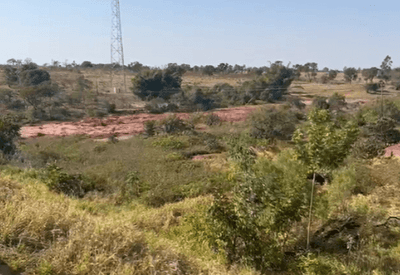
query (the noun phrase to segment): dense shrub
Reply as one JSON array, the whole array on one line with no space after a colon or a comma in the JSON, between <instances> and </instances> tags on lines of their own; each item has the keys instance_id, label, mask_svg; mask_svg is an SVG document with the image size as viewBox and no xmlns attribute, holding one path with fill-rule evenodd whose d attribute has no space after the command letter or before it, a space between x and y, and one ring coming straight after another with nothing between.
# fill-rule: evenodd
<instances>
[{"instance_id":1,"label":"dense shrub","mask_svg":"<svg viewBox=\"0 0 400 275\"><path fill-rule=\"evenodd\" d=\"M225 193L215 192L213 205L208 209L207 222L208 230L206 234L212 247L218 251L224 252L229 264L243 264L252 266L265 273L271 268L280 268L284 266L284 253L286 246L285 240L279 238L279 234L289 234L292 225L303 217L306 212L308 199L307 194L308 190L305 167L293 160L288 156L281 156L276 162L266 161L258 163L253 172L248 172L243 175L241 182L236 185L232 193Z\"/></svg>"},{"instance_id":2,"label":"dense shrub","mask_svg":"<svg viewBox=\"0 0 400 275\"><path fill-rule=\"evenodd\" d=\"M346 106L346 102L345 97L344 95L339 95L338 93L334 93L333 95L328 98L328 103L330 111L331 110L339 111L340 110Z\"/></svg>"},{"instance_id":3,"label":"dense shrub","mask_svg":"<svg viewBox=\"0 0 400 275\"><path fill-rule=\"evenodd\" d=\"M91 191L89 190L95 189L90 184L86 183L84 178L81 174L75 175L71 175L66 173L62 171L62 169L54 164L46 166L48 167L42 171L41 178L42 180L50 190L52 190L58 193L62 193L69 196L79 197L80 198L84 196L86 192Z\"/></svg>"},{"instance_id":4,"label":"dense shrub","mask_svg":"<svg viewBox=\"0 0 400 275\"><path fill-rule=\"evenodd\" d=\"M327 102L327 98L325 97L317 96L317 97L313 99L312 106L317 108L320 109L329 109L329 103Z\"/></svg>"},{"instance_id":5,"label":"dense shrub","mask_svg":"<svg viewBox=\"0 0 400 275\"><path fill-rule=\"evenodd\" d=\"M155 135L156 131L156 121L154 120L150 120L152 121L146 121L144 124L144 134L148 137Z\"/></svg>"},{"instance_id":6,"label":"dense shrub","mask_svg":"<svg viewBox=\"0 0 400 275\"><path fill-rule=\"evenodd\" d=\"M351 151L352 151L352 155L357 159L372 159L376 157L382 156L385 152L385 144L382 140L377 137L373 136L366 138L359 138L353 145Z\"/></svg>"},{"instance_id":7,"label":"dense shrub","mask_svg":"<svg viewBox=\"0 0 400 275\"><path fill-rule=\"evenodd\" d=\"M392 144L396 143L400 141L400 132L396 128L396 121L389 117L382 117L378 119L376 123L370 123L364 126L365 134L365 135L369 136L373 136L380 140L386 144Z\"/></svg>"},{"instance_id":8,"label":"dense shrub","mask_svg":"<svg viewBox=\"0 0 400 275\"><path fill-rule=\"evenodd\" d=\"M93 66L93 64L89 61L85 61L79 66L82 68L92 68Z\"/></svg>"},{"instance_id":9,"label":"dense shrub","mask_svg":"<svg viewBox=\"0 0 400 275\"><path fill-rule=\"evenodd\" d=\"M148 101L154 98L161 98L167 100L174 94L179 92L180 90L182 80L181 75L168 71L156 70L140 71L137 76L134 78L132 80L133 87L131 88L134 94L141 98L142 100L146 100Z\"/></svg>"},{"instance_id":10,"label":"dense shrub","mask_svg":"<svg viewBox=\"0 0 400 275\"><path fill-rule=\"evenodd\" d=\"M376 93L380 88L379 83L367 83L366 85L365 83L365 88L368 94L369 93Z\"/></svg>"},{"instance_id":11,"label":"dense shrub","mask_svg":"<svg viewBox=\"0 0 400 275\"><path fill-rule=\"evenodd\" d=\"M13 90L5 89L0 89L0 104L2 104L9 110L20 111L26 109L27 106L26 103L21 100L17 97L17 93L12 91Z\"/></svg>"},{"instance_id":12,"label":"dense shrub","mask_svg":"<svg viewBox=\"0 0 400 275\"><path fill-rule=\"evenodd\" d=\"M17 123L18 118L14 116L10 115L1 115L0 118L0 150L4 155L8 156L12 155L16 152L17 148L15 142L20 136L20 126L18 122Z\"/></svg>"},{"instance_id":13,"label":"dense shrub","mask_svg":"<svg viewBox=\"0 0 400 275\"><path fill-rule=\"evenodd\" d=\"M24 86L36 86L42 84L42 83L50 81L50 75L47 71L39 69L34 69L32 70L28 70L22 71L20 75L21 81Z\"/></svg>"},{"instance_id":14,"label":"dense shrub","mask_svg":"<svg viewBox=\"0 0 400 275\"><path fill-rule=\"evenodd\" d=\"M193 94L189 96L190 103L192 104L195 109L195 111L207 111L216 108L217 106L212 98L206 96L201 89L196 89L194 93Z\"/></svg>"},{"instance_id":15,"label":"dense shrub","mask_svg":"<svg viewBox=\"0 0 400 275\"><path fill-rule=\"evenodd\" d=\"M274 108L269 109L265 108L253 113L250 118L251 123L250 136L257 138L261 138L275 140L275 139L286 140L290 140L293 133L295 131L297 119L293 112L289 110L276 109Z\"/></svg>"},{"instance_id":16,"label":"dense shrub","mask_svg":"<svg viewBox=\"0 0 400 275\"><path fill-rule=\"evenodd\" d=\"M10 66L6 66L4 70L4 74L6 82L9 85L18 84L19 80L17 72L17 68L14 68Z\"/></svg>"},{"instance_id":17,"label":"dense shrub","mask_svg":"<svg viewBox=\"0 0 400 275\"><path fill-rule=\"evenodd\" d=\"M217 126L221 125L222 122L219 116L212 113L209 114L204 117L205 123L206 125L211 126Z\"/></svg>"},{"instance_id":18,"label":"dense shrub","mask_svg":"<svg viewBox=\"0 0 400 275\"><path fill-rule=\"evenodd\" d=\"M184 121L179 118L175 115L170 115L157 123L161 133L170 134L182 133L182 132L190 130L193 130L192 126L188 124Z\"/></svg>"}]
</instances>

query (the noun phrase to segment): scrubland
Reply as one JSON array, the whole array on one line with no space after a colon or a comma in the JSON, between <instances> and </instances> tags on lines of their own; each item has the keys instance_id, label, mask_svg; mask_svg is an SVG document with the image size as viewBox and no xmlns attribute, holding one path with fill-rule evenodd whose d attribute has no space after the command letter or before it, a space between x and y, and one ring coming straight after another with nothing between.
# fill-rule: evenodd
<instances>
[{"instance_id":1,"label":"scrubland","mask_svg":"<svg viewBox=\"0 0 400 275\"><path fill-rule=\"evenodd\" d=\"M325 84L308 81L302 76L288 87L288 99L267 103L258 101L251 105L255 110L245 121L233 122L213 114L213 110L194 112L184 120L170 114L159 121L145 123L143 133L127 139L111 138L101 142L84 135L59 137L40 136L15 140L17 157L0 159L0 262L22 274L400 274L400 162L396 156L383 157L384 150L388 145L399 143L400 101L396 89L385 87L382 103L380 93L366 93L363 81L345 82L340 72L336 80ZM86 69L79 72L57 69L50 71L51 79L71 95L79 89L77 79L82 76L91 82L90 92L116 105L113 116L142 111L145 103L131 92L125 93L122 72L113 78L120 93L111 93L107 71ZM181 84L211 88L220 82L238 87L255 76L247 74L205 76L186 72ZM137 74L126 73L128 88L134 84L129 80ZM37 124L44 121L27 121L22 127Z\"/></svg>"}]
</instances>

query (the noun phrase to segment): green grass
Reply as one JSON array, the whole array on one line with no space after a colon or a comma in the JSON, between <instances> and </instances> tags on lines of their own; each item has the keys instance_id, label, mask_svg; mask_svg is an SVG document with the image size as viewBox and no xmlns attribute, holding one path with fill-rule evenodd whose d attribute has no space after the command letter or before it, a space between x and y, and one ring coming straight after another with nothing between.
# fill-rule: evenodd
<instances>
[{"instance_id":1,"label":"green grass","mask_svg":"<svg viewBox=\"0 0 400 275\"><path fill-rule=\"evenodd\" d=\"M174 149L182 148L183 142L174 137L146 139L138 137L116 143L101 143L80 137L73 137L57 138L45 137L40 139L28 140L21 148L24 152L29 154L34 164L39 167L44 165L47 161L52 162L56 160L56 164L70 174L81 173L92 179L99 190L110 195L118 193L125 184L126 177L129 172L137 171L140 182L148 189L140 199L153 206L160 206L167 202L179 201L186 197L190 190L190 186L203 186L207 184L208 179L215 174L206 170L203 163L172 156L170 150L165 151L165 148Z\"/></svg>"}]
</instances>

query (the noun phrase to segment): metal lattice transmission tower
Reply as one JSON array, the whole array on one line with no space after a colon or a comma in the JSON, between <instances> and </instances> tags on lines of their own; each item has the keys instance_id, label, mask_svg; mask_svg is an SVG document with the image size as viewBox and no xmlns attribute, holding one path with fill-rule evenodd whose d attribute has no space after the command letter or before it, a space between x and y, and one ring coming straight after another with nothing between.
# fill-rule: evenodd
<instances>
[{"instance_id":1,"label":"metal lattice transmission tower","mask_svg":"<svg viewBox=\"0 0 400 275\"><path fill-rule=\"evenodd\" d=\"M122 38L121 22L120 11L120 7L119 0L112 0L112 22L111 45L111 67L112 65L111 72L111 88L113 88L113 83L114 69L118 64L122 67L124 74L124 80L125 92L127 92L126 87L126 78L124 64L124 58Z\"/></svg>"}]
</instances>

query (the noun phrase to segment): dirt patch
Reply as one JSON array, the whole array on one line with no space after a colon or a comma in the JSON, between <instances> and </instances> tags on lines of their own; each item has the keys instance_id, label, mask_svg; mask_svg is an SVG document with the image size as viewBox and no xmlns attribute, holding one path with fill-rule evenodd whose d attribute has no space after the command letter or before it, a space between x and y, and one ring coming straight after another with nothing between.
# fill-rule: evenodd
<instances>
[{"instance_id":1,"label":"dirt patch","mask_svg":"<svg viewBox=\"0 0 400 275\"><path fill-rule=\"evenodd\" d=\"M160 120L168 116L168 114L134 114L136 115L124 116L112 116L104 119L96 118L87 118L83 120L74 122L59 122L51 123L35 126L25 126L21 128L21 137L25 138L37 137L42 135L49 136L89 135L92 138L107 138L114 135L119 137L124 136L130 136L139 134L144 131L144 122L152 120ZM245 121L249 114L255 110L258 106L245 106L233 108L221 109L212 112L220 117L222 121L235 122ZM187 113L178 113L177 116L182 119L186 119L191 115Z\"/></svg>"},{"instance_id":2,"label":"dirt patch","mask_svg":"<svg viewBox=\"0 0 400 275\"><path fill-rule=\"evenodd\" d=\"M400 157L400 144L396 144L396 145L391 146L385 149L385 155L383 156L387 157L390 157L391 155L395 156Z\"/></svg>"}]
</instances>

